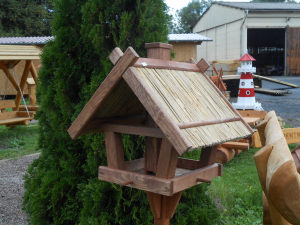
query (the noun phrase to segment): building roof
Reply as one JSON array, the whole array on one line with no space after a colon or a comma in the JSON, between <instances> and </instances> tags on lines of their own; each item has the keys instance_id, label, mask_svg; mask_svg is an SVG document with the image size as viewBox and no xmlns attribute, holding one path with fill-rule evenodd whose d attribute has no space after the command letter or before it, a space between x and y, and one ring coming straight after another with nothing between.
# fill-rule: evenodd
<instances>
[{"instance_id":1,"label":"building roof","mask_svg":"<svg viewBox=\"0 0 300 225\"><path fill-rule=\"evenodd\" d=\"M0 37L0 45L22 45L39 44L46 44L47 41L52 40L55 38L52 36L45 36L43 37Z\"/></svg>"},{"instance_id":2,"label":"building roof","mask_svg":"<svg viewBox=\"0 0 300 225\"><path fill-rule=\"evenodd\" d=\"M169 42L198 42L207 41L211 41L213 40L209 38L199 34L195 33L190 33L188 34L169 34L168 36Z\"/></svg>"},{"instance_id":3,"label":"building roof","mask_svg":"<svg viewBox=\"0 0 300 225\"><path fill-rule=\"evenodd\" d=\"M192 30L198 22L204 15L205 13L209 11L211 7L215 4L239 9L243 10L254 11L300 11L300 4L294 3L287 3L267 2L269 3L263 2L223 2L217 1L219 2L213 2L206 10L197 20L191 27Z\"/></svg>"},{"instance_id":4,"label":"building roof","mask_svg":"<svg viewBox=\"0 0 300 225\"><path fill-rule=\"evenodd\" d=\"M247 53L241 57L242 58L238 60L240 61L255 61L257 60L253 58L250 54Z\"/></svg>"},{"instance_id":5,"label":"building roof","mask_svg":"<svg viewBox=\"0 0 300 225\"><path fill-rule=\"evenodd\" d=\"M208 68L208 64L203 60L196 64L146 58L139 58L133 49L129 47L103 82L76 119L68 130L70 135L74 140L83 134L96 133L102 133L109 126L115 126L104 124L110 121L117 118L139 117L143 115L149 114L158 126L159 131L166 137L181 156L188 151L202 147L212 146L233 140L249 137L253 132L247 124L207 76L202 73ZM141 129L145 127L145 123L135 119L134 122L140 122L136 129ZM127 128L124 133L129 132Z\"/></svg>"},{"instance_id":6,"label":"building roof","mask_svg":"<svg viewBox=\"0 0 300 225\"><path fill-rule=\"evenodd\" d=\"M235 8L243 9L251 11L300 11L300 4L294 3L283 3L271 2L267 3L263 2L215 2L212 4L217 4Z\"/></svg>"},{"instance_id":7,"label":"building roof","mask_svg":"<svg viewBox=\"0 0 300 225\"><path fill-rule=\"evenodd\" d=\"M0 59L1 61L14 60L27 60L40 59L40 57L41 49L37 47L29 45L30 46L18 45L0 45Z\"/></svg>"}]
</instances>

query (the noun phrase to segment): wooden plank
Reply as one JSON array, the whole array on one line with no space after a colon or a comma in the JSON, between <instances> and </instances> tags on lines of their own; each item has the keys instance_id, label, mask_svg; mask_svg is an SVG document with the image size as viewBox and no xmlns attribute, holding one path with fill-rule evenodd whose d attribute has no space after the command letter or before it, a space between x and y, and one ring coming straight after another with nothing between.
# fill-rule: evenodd
<instances>
[{"instance_id":1,"label":"wooden plank","mask_svg":"<svg viewBox=\"0 0 300 225\"><path fill-rule=\"evenodd\" d=\"M110 182L117 184L121 184L132 179L133 183L126 186L136 188L138 189L169 196L173 195L172 190L172 180L157 177L133 172L115 169L110 168L108 167L100 166L99 169L98 178L105 181Z\"/></svg>"},{"instance_id":2,"label":"wooden plank","mask_svg":"<svg viewBox=\"0 0 300 225\"><path fill-rule=\"evenodd\" d=\"M141 58L132 66L137 67L147 68L166 69L183 71L187 71L200 72L200 70L197 65L194 64L181 62L164 60L147 58Z\"/></svg>"},{"instance_id":3,"label":"wooden plank","mask_svg":"<svg viewBox=\"0 0 300 225\"><path fill-rule=\"evenodd\" d=\"M122 184L128 181L133 181L133 184L129 184L126 186L155 193L160 194L167 196L171 196L176 193L202 183L203 182L196 182L197 178L207 179L211 179L218 176L222 176L222 164L215 164L196 170L184 175L169 179L160 178L156 176L147 175L124 170L114 169L104 166L99 167L98 179L118 184Z\"/></svg>"},{"instance_id":4,"label":"wooden plank","mask_svg":"<svg viewBox=\"0 0 300 225\"><path fill-rule=\"evenodd\" d=\"M148 86L143 80L135 68L130 67L124 74L123 77L124 79L131 88L151 116L171 143L172 143L177 152L182 155L190 149L192 145L183 134L179 128L174 122L151 90ZM192 63L188 65L193 65Z\"/></svg>"},{"instance_id":5,"label":"wooden plank","mask_svg":"<svg viewBox=\"0 0 300 225\"><path fill-rule=\"evenodd\" d=\"M108 167L115 169L123 169L125 168L124 159L123 145L122 138L120 133L110 132L105 132L105 143L106 147L107 161Z\"/></svg>"},{"instance_id":6,"label":"wooden plank","mask_svg":"<svg viewBox=\"0 0 300 225\"><path fill-rule=\"evenodd\" d=\"M253 77L256 77L262 79L262 80L266 80L270 82L276 83L288 86L295 88L299 88L299 86L291 83L282 81L275 79L263 76L253 74Z\"/></svg>"},{"instance_id":7,"label":"wooden plank","mask_svg":"<svg viewBox=\"0 0 300 225\"><path fill-rule=\"evenodd\" d=\"M181 168L191 170L195 170L201 168L200 165L200 164L199 160L195 160L191 159L181 158L179 156L177 164L177 168Z\"/></svg>"},{"instance_id":8,"label":"wooden plank","mask_svg":"<svg viewBox=\"0 0 300 225\"><path fill-rule=\"evenodd\" d=\"M237 110L239 113L243 118L248 117L254 117L262 119L264 119L267 113L266 111L262 110L261 111L255 110Z\"/></svg>"},{"instance_id":9,"label":"wooden plank","mask_svg":"<svg viewBox=\"0 0 300 225\"><path fill-rule=\"evenodd\" d=\"M13 108L15 107L15 101L11 100L1 100L0 103L0 109Z\"/></svg>"},{"instance_id":10,"label":"wooden plank","mask_svg":"<svg viewBox=\"0 0 300 225\"><path fill-rule=\"evenodd\" d=\"M208 81L212 86L219 94L224 101L226 102L230 109L234 112L236 116L240 116L241 118L241 116L228 100L221 92L216 86L216 84L215 86L210 78L208 78L204 73L203 75ZM254 133L250 126L244 121L244 119L241 120L241 121L252 134Z\"/></svg>"},{"instance_id":11,"label":"wooden plank","mask_svg":"<svg viewBox=\"0 0 300 225\"><path fill-rule=\"evenodd\" d=\"M0 120L6 119L13 118L17 117L17 112L13 111L12 112L8 112L2 113L0 115Z\"/></svg>"},{"instance_id":12,"label":"wooden plank","mask_svg":"<svg viewBox=\"0 0 300 225\"><path fill-rule=\"evenodd\" d=\"M28 112L29 111L38 111L39 110L39 106L37 105L27 105ZM19 111L26 111L25 105L20 105L19 107Z\"/></svg>"},{"instance_id":13,"label":"wooden plank","mask_svg":"<svg viewBox=\"0 0 300 225\"><path fill-rule=\"evenodd\" d=\"M196 182L197 178L210 179L217 177L222 175L222 165L215 163L211 165L203 168L201 168L190 173L171 179L173 183L173 194L184 190L199 184L203 182Z\"/></svg>"},{"instance_id":14,"label":"wooden plank","mask_svg":"<svg viewBox=\"0 0 300 225\"><path fill-rule=\"evenodd\" d=\"M25 112L26 111L19 112L21 111L17 111L16 115L18 116L16 117L28 117L28 115L27 111ZM34 114L33 112L29 112L29 116L33 118Z\"/></svg>"},{"instance_id":15,"label":"wooden plank","mask_svg":"<svg viewBox=\"0 0 300 225\"><path fill-rule=\"evenodd\" d=\"M104 104L108 98L110 94L121 79L123 74L127 68L131 66L137 61L139 57L135 51L130 47L126 51L123 56L111 71L107 77L100 86L95 93L68 130L68 132L72 139L77 139L89 121L94 117Z\"/></svg>"},{"instance_id":16,"label":"wooden plank","mask_svg":"<svg viewBox=\"0 0 300 225\"><path fill-rule=\"evenodd\" d=\"M215 162L217 151L217 145L215 145L215 146L203 148L201 149L201 153L199 163L201 168L204 167L214 164Z\"/></svg>"},{"instance_id":17,"label":"wooden plank","mask_svg":"<svg viewBox=\"0 0 300 225\"><path fill-rule=\"evenodd\" d=\"M22 98L22 97L21 93L22 92L22 94L24 94L24 90L25 86L29 73L30 68L32 64L32 61L30 60L26 60L26 62L25 66L21 80L19 84L20 84L20 89L21 90L18 89L18 91L15 101L16 106L13 110L17 111L19 110L19 106L21 102Z\"/></svg>"},{"instance_id":18,"label":"wooden plank","mask_svg":"<svg viewBox=\"0 0 300 225\"><path fill-rule=\"evenodd\" d=\"M224 123L237 121L241 121L242 120L241 117L231 117L229 118L225 118L209 120L205 120L189 122L181 123L177 124L180 129L184 129L196 127L210 125Z\"/></svg>"},{"instance_id":19,"label":"wooden plank","mask_svg":"<svg viewBox=\"0 0 300 225\"><path fill-rule=\"evenodd\" d=\"M165 136L163 132L158 128L145 127L141 126L127 125L116 124L104 123L97 123L96 119L89 122L92 123L88 125L89 129L90 130L85 130L85 132L92 131L97 131L101 133L104 132L108 131L121 133L128 134L144 136L161 138L165 138Z\"/></svg>"},{"instance_id":20,"label":"wooden plank","mask_svg":"<svg viewBox=\"0 0 300 225\"><path fill-rule=\"evenodd\" d=\"M111 53L109 56L109 58L114 65L116 65L119 60L123 55L123 54L122 50L118 47L116 47Z\"/></svg>"},{"instance_id":21,"label":"wooden plank","mask_svg":"<svg viewBox=\"0 0 300 225\"><path fill-rule=\"evenodd\" d=\"M282 129L283 134L286 140L287 144L298 143L300 143L300 127L296 127L298 128L288 128ZM263 146L262 145L259 134L258 132L255 132L253 136L253 144L255 148L259 148Z\"/></svg>"},{"instance_id":22,"label":"wooden plank","mask_svg":"<svg viewBox=\"0 0 300 225\"><path fill-rule=\"evenodd\" d=\"M220 145L223 147L229 149L237 149L247 151L250 149L250 145L249 143L235 142L227 142Z\"/></svg>"},{"instance_id":23,"label":"wooden plank","mask_svg":"<svg viewBox=\"0 0 300 225\"><path fill-rule=\"evenodd\" d=\"M146 137L145 140L145 172L147 175L147 172L156 172L159 155L161 144L162 139L160 138ZM150 115L148 113L147 123L146 121L146 126L154 128L154 130L156 126L157 128L156 124Z\"/></svg>"},{"instance_id":24,"label":"wooden plank","mask_svg":"<svg viewBox=\"0 0 300 225\"><path fill-rule=\"evenodd\" d=\"M18 85L14 78L12 74L9 73L9 71L5 65L0 61L0 67L3 71L5 75L9 78L9 80L16 90L18 91Z\"/></svg>"},{"instance_id":25,"label":"wooden plank","mask_svg":"<svg viewBox=\"0 0 300 225\"><path fill-rule=\"evenodd\" d=\"M138 159L125 162L124 169L124 170L128 171L132 171L139 170L143 168L144 168L145 164L145 158L140 158L142 159Z\"/></svg>"},{"instance_id":26,"label":"wooden plank","mask_svg":"<svg viewBox=\"0 0 300 225\"><path fill-rule=\"evenodd\" d=\"M165 178L167 179L171 178L175 176L176 169L178 157L178 154L172 145L169 140L164 138L165 139L162 139L161 147L158 161L157 165L156 176L161 178Z\"/></svg>"},{"instance_id":27,"label":"wooden plank","mask_svg":"<svg viewBox=\"0 0 300 225\"><path fill-rule=\"evenodd\" d=\"M172 50L175 54L175 58L172 60L174 61L187 62L191 57L195 59L197 59L197 43L195 42L168 42L173 45L173 50Z\"/></svg>"},{"instance_id":28,"label":"wooden plank","mask_svg":"<svg viewBox=\"0 0 300 225\"><path fill-rule=\"evenodd\" d=\"M11 56L7 55L0 55L0 60L35 60L40 59L39 52L39 54L33 55L9 55Z\"/></svg>"},{"instance_id":29,"label":"wooden plank","mask_svg":"<svg viewBox=\"0 0 300 225\"><path fill-rule=\"evenodd\" d=\"M257 93L262 93L272 95L282 95L289 94L292 93L288 90L276 90L268 89L258 88L254 88L256 94Z\"/></svg>"},{"instance_id":30,"label":"wooden plank","mask_svg":"<svg viewBox=\"0 0 300 225\"><path fill-rule=\"evenodd\" d=\"M91 122L88 123L85 129L85 131L89 131L87 130L92 129L96 126L92 124L96 124L107 123L121 124L126 125L124 124L136 125L144 123L147 117L146 114L140 114L142 115L137 115L121 116L105 117L92 119Z\"/></svg>"},{"instance_id":31,"label":"wooden plank","mask_svg":"<svg viewBox=\"0 0 300 225\"><path fill-rule=\"evenodd\" d=\"M206 71L210 66L210 65L206 60L202 58L197 64L198 68L199 68L201 73L204 74Z\"/></svg>"}]
</instances>

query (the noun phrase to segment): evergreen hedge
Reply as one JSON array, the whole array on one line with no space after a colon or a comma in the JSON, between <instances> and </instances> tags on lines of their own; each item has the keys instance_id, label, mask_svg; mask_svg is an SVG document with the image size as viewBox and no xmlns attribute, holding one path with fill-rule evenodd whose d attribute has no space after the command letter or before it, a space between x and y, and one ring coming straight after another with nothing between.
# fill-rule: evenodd
<instances>
[{"instance_id":1,"label":"evergreen hedge","mask_svg":"<svg viewBox=\"0 0 300 225\"><path fill-rule=\"evenodd\" d=\"M42 150L40 157L31 164L25 177L25 190L23 207L29 215L29 224L153 224L153 219L145 192L97 180L97 170L100 165L106 165L106 153L103 135L84 135L74 142L66 131L113 67L107 56L118 45L124 52L128 46L132 46L141 57L146 57L144 42L167 42L169 17L166 13L167 8L163 0L118 0L114 1L104 0L54 0L54 16L52 29L55 40L48 42L41 55L43 67L39 71L39 84L37 88L38 101L40 108L37 114L40 127L39 146ZM200 185L185 191L172 222L176 224L212 224L217 215L215 207L205 193L206 185ZM144 137L123 135L125 161L143 157L144 143Z\"/></svg>"}]
</instances>

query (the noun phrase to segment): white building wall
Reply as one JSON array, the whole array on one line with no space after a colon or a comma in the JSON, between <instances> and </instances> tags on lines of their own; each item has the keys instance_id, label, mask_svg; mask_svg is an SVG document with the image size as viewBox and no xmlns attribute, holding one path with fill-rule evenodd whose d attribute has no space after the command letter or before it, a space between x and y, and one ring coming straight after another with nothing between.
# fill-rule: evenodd
<instances>
[{"instance_id":1,"label":"white building wall","mask_svg":"<svg viewBox=\"0 0 300 225\"><path fill-rule=\"evenodd\" d=\"M264 11L258 12L249 11L248 15L241 30L241 27L246 14L245 10L214 4L204 14L200 19L193 29L193 33L198 33L212 39L212 42L202 42L202 44L197 46L197 58L198 62L202 57L208 61L227 59L239 59L246 52L247 46L247 28L275 28L296 27L300 27L300 12L268 12Z\"/></svg>"},{"instance_id":2,"label":"white building wall","mask_svg":"<svg viewBox=\"0 0 300 225\"><path fill-rule=\"evenodd\" d=\"M198 33L214 40L211 42L202 42L202 44L197 46L197 61L199 61L202 57L208 61L218 60L231 59L240 59L240 28L242 20L239 21L237 21L204 31ZM247 30L245 29L242 31L244 32ZM248 35L243 35L246 37Z\"/></svg>"},{"instance_id":3,"label":"white building wall","mask_svg":"<svg viewBox=\"0 0 300 225\"><path fill-rule=\"evenodd\" d=\"M204 31L213 27L217 27L225 24L228 23L244 18L245 12L244 10L219 5L215 4L213 4L203 15L200 20L195 26L193 29L193 32L196 33Z\"/></svg>"}]
</instances>

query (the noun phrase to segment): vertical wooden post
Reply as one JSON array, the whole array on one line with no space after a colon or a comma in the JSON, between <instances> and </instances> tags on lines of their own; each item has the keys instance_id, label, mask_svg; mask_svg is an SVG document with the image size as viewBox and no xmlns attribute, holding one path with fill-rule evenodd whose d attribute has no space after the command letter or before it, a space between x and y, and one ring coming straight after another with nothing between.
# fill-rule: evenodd
<instances>
[{"instance_id":1,"label":"vertical wooden post","mask_svg":"<svg viewBox=\"0 0 300 225\"><path fill-rule=\"evenodd\" d=\"M157 165L159 153L161 142L162 140L159 138L146 137L145 142L145 173L152 172L156 173L157 169ZM147 57L150 58L166 60L170 60L170 51L173 47L172 45L163 43L147 43L146 42L145 47L147 50ZM157 127L156 123L154 121L148 113L147 118L146 126L151 127Z\"/></svg>"},{"instance_id":2,"label":"vertical wooden post","mask_svg":"<svg viewBox=\"0 0 300 225\"><path fill-rule=\"evenodd\" d=\"M147 172L152 172L156 173L157 164L159 155L159 152L161 144L161 138L146 137L145 142L145 174L149 173ZM155 122L149 114L147 114L147 117L146 126L151 127L157 127L157 126Z\"/></svg>"},{"instance_id":3,"label":"vertical wooden post","mask_svg":"<svg viewBox=\"0 0 300 225\"><path fill-rule=\"evenodd\" d=\"M169 221L173 216L182 194L182 192L177 193L172 196L165 196L155 193L147 192L147 195L152 212L154 216L154 225L169 225ZM178 158L178 154L170 142L166 139L162 139L161 147L158 160L156 176L159 177L168 179L174 177L175 175Z\"/></svg>"},{"instance_id":4,"label":"vertical wooden post","mask_svg":"<svg viewBox=\"0 0 300 225\"><path fill-rule=\"evenodd\" d=\"M145 47L147 50L147 58L151 58L165 60L170 60L170 56L171 50L173 47L173 45L169 44L162 43L158 42L154 43L147 43L146 42Z\"/></svg>"},{"instance_id":5,"label":"vertical wooden post","mask_svg":"<svg viewBox=\"0 0 300 225\"><path fill-rule=\"evenodd\" d=\"M123 144L122 140L121 133L109 132L105 132L105 143L106 147L107 159L108 167L116 169L125 169L124 159Z\"/></svg>"},{"instance_id":6,"label":"vertical wooden post","mask_svg":"<svg viewBox=\"0 0 300 225\"><path fill-rule=\"evenodd\" d=\"M27 81L28 92L29 98L29 104L31 105L35 105L36 103L36 83L33 78L28 78Z\"/></svg>"},{"instance_id":7,"label":"vertical wooden post","mask_svg":"<svg viewBox=\"0 0 300 225\"><path fill-rule=\"evenodd\" d=\"M203 148L201 150L200 160L199 164L200 168L208 166L214 164L216 159L217 149L218 145L215 145L215 146Z\"/></svg>"}]
</instances>

